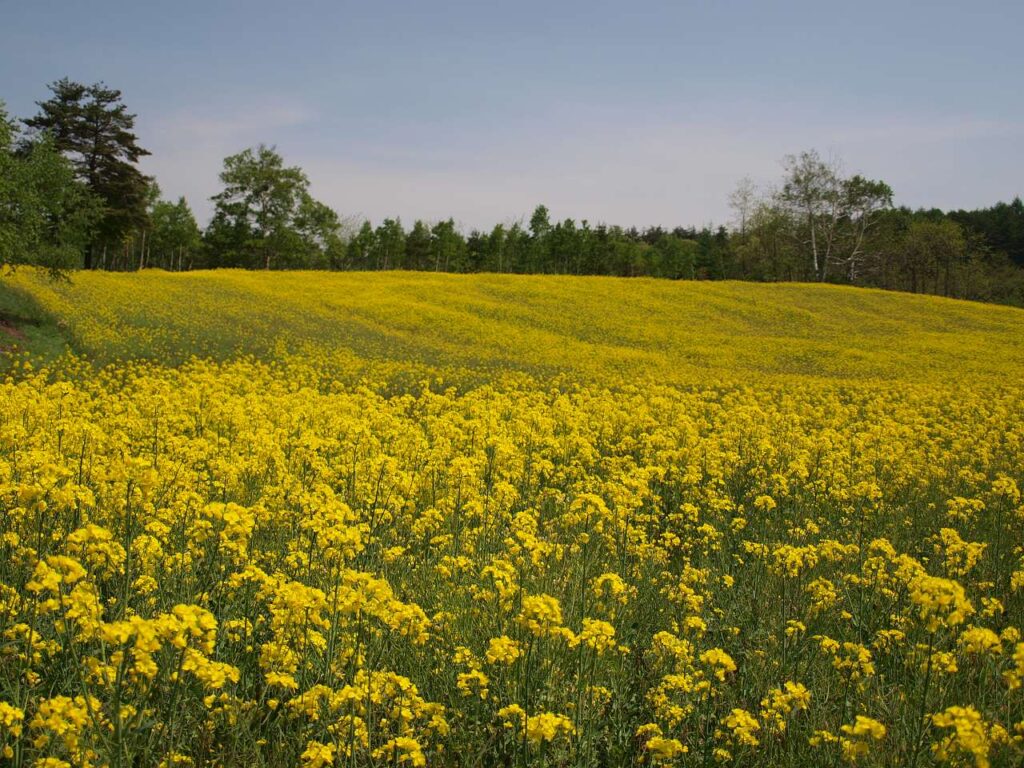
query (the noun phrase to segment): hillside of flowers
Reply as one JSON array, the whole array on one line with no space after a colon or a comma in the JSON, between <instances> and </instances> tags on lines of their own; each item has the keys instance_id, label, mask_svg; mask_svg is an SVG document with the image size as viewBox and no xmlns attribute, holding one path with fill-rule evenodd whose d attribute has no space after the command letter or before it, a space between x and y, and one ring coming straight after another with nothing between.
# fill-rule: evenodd
<instances>
[{"instance_id":1,"label":"hillside of flowers","mask_svg":"<svg viewBox=\"0 0 1024 768\"><path fill-rule=\"evenodd\" d=\"M1024 311L947 300L822 286L677 283L593 278L294 273L82 274L58 284L24 271L4 280L60 321L77 355L46 362L13 354L0 385L0 764L26 768L109 766L509 766L1014 766L1024 754Z\"/></svg>"}]
</instances>

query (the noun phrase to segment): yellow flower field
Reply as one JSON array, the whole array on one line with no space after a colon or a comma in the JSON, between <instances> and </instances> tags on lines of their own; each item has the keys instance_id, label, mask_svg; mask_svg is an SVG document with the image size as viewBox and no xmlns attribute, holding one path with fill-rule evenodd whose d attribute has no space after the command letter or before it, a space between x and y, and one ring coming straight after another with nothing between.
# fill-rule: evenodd
<instances>
[{"instance_id":1,"label":"yellow flower field","mask_svg":"<svg viewBox=\"0 0 1024 768\"><path fill-rule=\"evenodd\" d=\"M46 365L19 358L0 388L0 764L18 766L839 766L1018 766L1024 756L1024 311L938 299L823 286L683 283L598 278L227 272L79 274L67 285L22 272L6 280L60 320L81 356Z\"/></svg>"}]
</instances>

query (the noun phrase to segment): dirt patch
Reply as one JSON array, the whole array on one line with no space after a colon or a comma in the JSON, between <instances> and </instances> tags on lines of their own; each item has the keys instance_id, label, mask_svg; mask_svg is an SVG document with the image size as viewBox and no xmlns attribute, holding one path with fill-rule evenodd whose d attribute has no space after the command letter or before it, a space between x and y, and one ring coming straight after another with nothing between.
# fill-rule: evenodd
<instances>
[{"instance_id":1,"label":"dirt patch","mask_svg":"<svg viewBox=\"0 0 1024 768\"><path fill-rule=\"evenodd\" d=\"M0 317L0 349L7 349L14 346L18 342L24 341L26 337L23 331L15 325Z\"/></svg>"}]
</instances>

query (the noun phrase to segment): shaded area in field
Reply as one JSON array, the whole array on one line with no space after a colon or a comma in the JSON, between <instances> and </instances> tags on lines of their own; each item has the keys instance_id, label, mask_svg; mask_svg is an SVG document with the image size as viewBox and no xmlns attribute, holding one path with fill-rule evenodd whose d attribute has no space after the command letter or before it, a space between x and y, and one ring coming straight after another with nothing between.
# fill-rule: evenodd
<instances>
[{"instance_id":1,"label":"shaded area in field","mask_svg":"<svg viewBox=\"0 0 1024 768\"><path fill-rule=\"evenodd\" d=\"M55 320L44 311L30 293L11 286L0 278L0 371L7 370L12 360L12 355L26 354L37 360L52 361L68 351L69 347L63 331Z\"/></svg>"}]
</instances>

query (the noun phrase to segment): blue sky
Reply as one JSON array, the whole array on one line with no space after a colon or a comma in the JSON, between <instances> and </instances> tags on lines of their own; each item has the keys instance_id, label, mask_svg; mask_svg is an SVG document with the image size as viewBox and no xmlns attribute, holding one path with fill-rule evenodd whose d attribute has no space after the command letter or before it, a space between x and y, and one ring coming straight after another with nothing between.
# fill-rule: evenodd
<instances>
[{"instance_id":1,"label":"blue sky","mask_svg":"<svg viewBox=\"0 0 1024 768\"><path fill-rule=\"evenodd\" d=\"M904 2L579 2L222 2L0 1L0 96L16 116L30 115L52 79L103 80L124 92L143 145L154 153L144 162L169 198L184 194L205 221L223 156L260 142L275 144L289 162L307 170L314 194L348 217L454 218L467 228L520 218L544 201L554 216L643 226L726 222L728 193L745 174L766 187L778 179L782 155L810 148L842 159L845 168L890 182L900 204L972 208L1024 193L1024 3Z\"/></svg>"}]
</instances>

